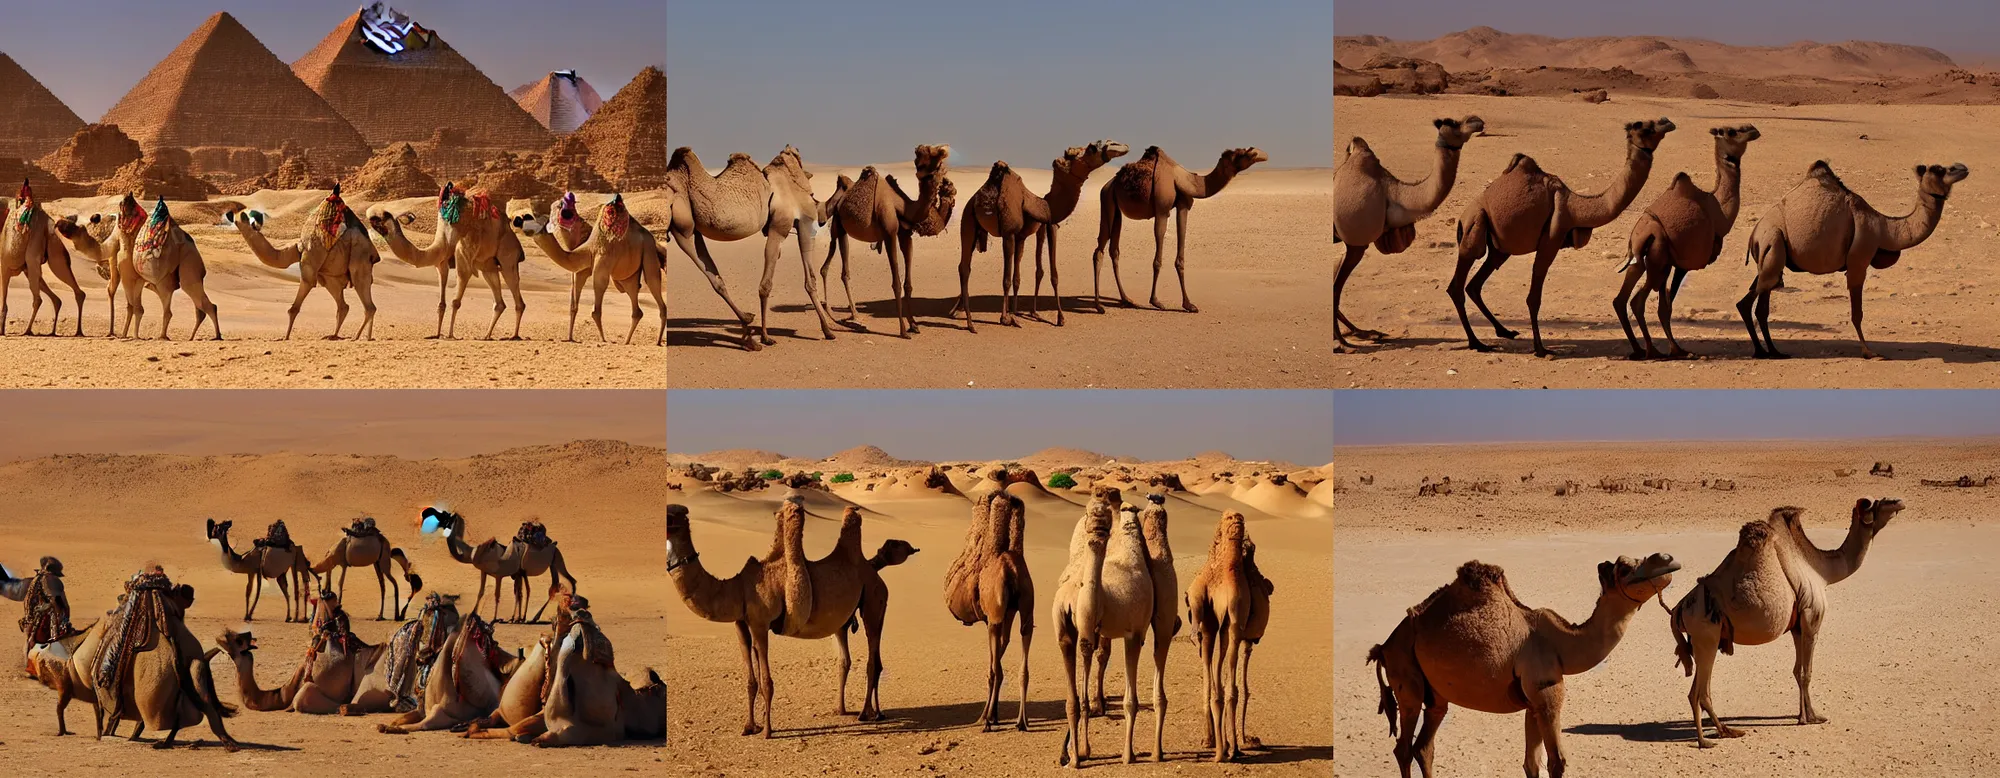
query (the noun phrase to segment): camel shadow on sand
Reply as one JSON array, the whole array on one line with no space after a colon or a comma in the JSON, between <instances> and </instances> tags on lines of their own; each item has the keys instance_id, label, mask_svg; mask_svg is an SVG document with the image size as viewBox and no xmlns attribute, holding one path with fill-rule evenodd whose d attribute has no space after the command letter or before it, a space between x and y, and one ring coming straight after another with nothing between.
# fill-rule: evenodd
<instances>
[{"instance_id":1,"label":"camel shadow on sand","mask_svg":"<svg viewBox=\"0 0 2000 778\"><path fill-rule=\"evenodd\" d=\"M1626 362L1632 348L1616 328L1605 334L1602 321L1555 321L1544 319L1544 340L1557 361L1594 359ZM1772 321L1772 330L1779 349L1796 360L1860 360L1860 346L1847 327L1813 323ZM1679 342L1703 361L1762 362L1754 359L1747 333L1738 321L1734 326L1720 322L1675 322ZM1892 362L1936 359L1949 364L1980 364L2000 362L2000 348L1932 341L1895 341L1870 338L1869 345ZM1464 338L1395 338L1379 343L1354 339L1360 354L1436 349L1441 346L1453 351L1464 351ZM1474 330L1487 345L1497 347L1493 355L1532 358L1532 343L1525 328L1518 340L1499 339L1477 325ZM1785 337L1805 332L1850 334L1850 338L1799 340ZM1664 351L1668 347L1659 327L1648 319L1655 348ZM1604 333L1599 337L1565 337L1564 330L1573 331L1594 327L1590 334Z\"/></svg>"},{"instance_id":2,"label":"camel shadow on sand","mask_svg":"<svg viewBox=\"0 0 2000 778\"><path fill-rule=\"evenodd\" d=\"M1672 721L1607 724L1600 723L1582 724L1564 729L1566 733L1582 736L1615 735L1634 742L1663 743L1683 742L1692 747L1696 741L1692 720L1677 719ZM1724 718L1724 722L1730 726L1751 729L1797 725L1798 716L1749 716Z\"/></svg>"},{"instance_id":3,"label":"camel shadow on sand","mask_svg":"<svg viewBox=\"0 0 2000 778\"><path fill-rule=\"evenodd\" d=\"M176 751L187 750L194 750L222 752L222 744L213 740L203 740L183 739L177 741L171 748L162 750ZM297 747L237 741L240 751L277 752L296 752L305 750ZM142 736L135 740L124 735L104 737L104 742L114 742L137 746L143 746L150 752L159 741L158 737Z\"/></svg>"},{"instance_id":4,"label":"camel shadow on sand","mask_svg":"<svg viewBox=\"0 0 2000 778\"><path fill-rule=\"evenodd\" d=\"M669 317L667 345L740 349L740 325L731 319L712 317ZM860 336L893 337L897 313L895 300L856 300L855 321L847 321L845 304L832 306L836 336ZM768 334L775 340L821 341L818 324L809 305L790 303L770 306L773 321ZM946 319L956 305L957 296L938 298L914 298L911 303L920 330L964 330L963 315ZM997 320L1002 301L998 295L975 295L971 297L975 327L1001 327ZM1090 295L1064 295L1065 316L1091 316L1099 313ZM1021 327L1050 326L1054 318L1054 297L1046 294L1040 298L1041 322L1022 317ZM1105 300L1106 314L1124 308L1115 300ZM1025 292L1015 305L1025 311L1028 300ZM1144 304L1130 310L1155 311ZM1169 308L1166 313L1180 313L1179 308Z\"/></svg>"}]
</instances>

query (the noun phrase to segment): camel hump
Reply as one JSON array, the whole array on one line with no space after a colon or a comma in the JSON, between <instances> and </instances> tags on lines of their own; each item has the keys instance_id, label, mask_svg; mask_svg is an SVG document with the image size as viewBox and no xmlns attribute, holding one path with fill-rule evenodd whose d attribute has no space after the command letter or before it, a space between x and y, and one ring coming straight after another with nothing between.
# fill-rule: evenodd
<instances>
[{"instance_id":1,"label":"camel hump","mask_svg":"<svg viewBox=\"0 0 2000 778\"><path fill-rule=\"evenodd\" d=\"M1498 566L1473 560L1465 563L1458 568L1457 573L1458 582L1476 591L1485 592L1506 590L1507 586L1503 569Z\"/></svg>"},{"instance_id":2,"label":"camel hump","mask_svg":"<svg viewBox=\"0 0 2000 778\"><path fill-rule=\"evenodd\" d=\"M1517 167L1521 167L1523 173L1536 174L1541 172L1537 162L1531 157L1523 153L1515 153L1503 173L1513 173Z\"/></svg>"},{"instance_id":3,"label":"camel hump","mask_svg":"<svg viewBox=\"0 0 2000 778\"><path fill-rule=\"evenodd\" d=\"M1760 548L1769 542L1773 535L1770 525L1766 522L1749 522L1743 525L1739 533L1739 547L1754 549Z\"/></svg>"}]
</instances>

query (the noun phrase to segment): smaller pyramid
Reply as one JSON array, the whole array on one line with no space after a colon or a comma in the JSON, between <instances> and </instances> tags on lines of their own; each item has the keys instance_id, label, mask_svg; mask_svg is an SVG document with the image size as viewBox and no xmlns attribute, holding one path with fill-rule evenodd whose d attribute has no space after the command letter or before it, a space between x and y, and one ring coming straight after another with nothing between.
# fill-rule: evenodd
<instances>
[{"instance_id":1,"label":"smaller pyramid","mask_svg":"<svg viewBox=\"0 0 2000 778\"><path fill-rule=\"evenodd\" d=\"M573 133L589 148L591 163L620 191L643 191L666 187L668 152L666 141L666 78L660 67L648 66Z\"/></svg>"},{"instance_id":2,"label":"smaller pyramid","mask_svg":"<svg viewBox=\"0 0 2000 778\"><path fill-rule=\"evenodd\" d=\"M110 177L126 165L143 157L143 151L137 142L128 137L115 125L90 124L77 131L60 149L45 156L38 161L40 166L63 180L80 182L99 181Z\"/></svg>"},{"instance_id":3,"label":"smaller pyramid","mask_svg":"<svg viewBox=\"0 0 2000 778\"><path fill-rule=\"evenodd\" d=\"M565 135L576 130L600 108L603 101L591 85L573 70L559 70L550 73L538 81L518 87L509 93L519 105L545 127L559 135Z\"/></svg>"},{"instance_id":4,"label":"smaller pyramid","mask_svg":"<svg viewBox=\"0 0 2000 778\"><path fill-rule=\"evenodd\" d=\"M4 53L0 53L0 107L0 153L0 157L13 157L25 160L38 159L57 150L85 123L41 83Z\"/></svg>"}]
</instances>

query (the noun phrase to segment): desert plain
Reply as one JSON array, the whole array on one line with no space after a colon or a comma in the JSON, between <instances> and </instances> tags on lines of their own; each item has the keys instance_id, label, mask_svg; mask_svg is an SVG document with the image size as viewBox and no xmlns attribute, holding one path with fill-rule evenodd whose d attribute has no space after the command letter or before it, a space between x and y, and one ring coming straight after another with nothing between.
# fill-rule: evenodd
<instances>
[{"instance_id":1,"label":"desert plain","mask_svg":"<svg viewBox=\"0 0 2000 778\"><path fill-rule=\"evenodd\" d=\"M1858 573L1831 587L1811 680L1815 706L1831 723L1800 727L1791 641L1737 647L1735 655L1717 657L1712 702L1725 721L1750 733L1707 750L1694 747L1687 679L1676 666L1667 615L1650 602L1635 614L1617 648L1596 669L1566 678L1562 741L1574 773L1791 776L1962 775L2000 768L1992 615L1986 605L2000 596L1983 559L2000 546L2000 533L1986 519L2000 499L2000 479L1986 487L1928 486L1923 481L1987 480L2000 449L1997 439L1892 440L1729 443L1569 443L1337 448L1333 660L1336 775L1395 775L1393 745L1367 654L1415 606L1472 559L1500 565L1519 600L1581 622L1599 594L1595 564L1624 555L1670 554L1683 565L1663 597L1670 607L1735 546L1739 527L1785 505L1805 507L1804 525L1822 549L1839 545L1856 498L1899 497L1907 508L1877 535ZM1490 715L1454 707L1435 741L1440 775L1514 775L1523 754L1522 715ZM1420 484L1449 476L1454 487L1448 495L1417 497ZM1893 478L1868 474L1877 461L1894 466Z\"/></svg>"},{"instance_id":2,"label":"desert plain","mask_svg":"<svg viewBox=\"0 0 2000 778\"><path fill-rule=\"evenodd\" d=\"M832 773L1055 775L1063 731L1063 667L1048 613L1073 529L1093 484L1118 484L1127 502L1141 502L1154 474L1176 473L1186 489L1168 492L1169 537L1182 590L1202 566L1220 513L1240 510L1258 547L1258 565L1275 585L1269 631L1253 654L1248 732L1265 742L1237 764L1217 767L1202 748L1202 669L1185 625L1167 660L1167 764L1149 764L1153 724L1150 644L1139 666L1138 765L1122 766L1122 652L1116 649L1106 688L1110 717L1092 720L1090 769L1110 774L1326 775L1330 759L1328 694L1331 484L1323 467L1235 461L1221 454L1159 463L1069 449L1049 449L1017 461L1043 477L1075 467L1075 488L1052 490L1021 482L1007 488L1027 505L1027 559L1035 587L1036 624L1030 657L1029 732L1013 729L1019 696L1020 640L1009 646L999 715L1004 725L984 734L977 723L986 691L987 643L984 625L960 626L943 605L944 574L963 545L980 474L1006 462L931 462L901 459L865 445L824 459L793 459L776 452L739 450L668 456L669 500L689 507L698 558L711 574L727 578L747 559L770 549L776 507L792 493L802 495L807 508L806 557L815 560L832 549L845 507L862 509L864 550L870 554L888 538L905 539L920 550L905 563L882 571L891 592L883 638L882 721L867 723L834 714L837 658L833 642L772 637L773 738L741 736L745 712L743 664L732 625L696 618L668 589L669 737L676 764L693 775ZM719 483L764 471L825 474L826 488L720 490ZM864 684L866 635L854 635L847 708L858 711ZM934 467L948 483L927 488ZM856 476L852 483L829 483L841 472Z\"/></svg>"}]
</instances>

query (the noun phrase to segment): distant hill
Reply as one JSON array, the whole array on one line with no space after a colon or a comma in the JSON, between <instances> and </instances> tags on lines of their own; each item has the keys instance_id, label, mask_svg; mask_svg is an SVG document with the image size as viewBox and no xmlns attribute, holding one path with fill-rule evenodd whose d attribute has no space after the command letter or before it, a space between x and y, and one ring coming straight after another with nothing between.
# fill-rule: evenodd
<instances>
[{"instance_id":1,"label":"distant hill","mask_svg":"<svg viewBox=\"0 0 2000 778\"><path fill-rule=\"evenodd\" d=\"M1719 73L1747 78L1806 77L1837 80L1924 79L1961 67L1950 56L1929 47L1868 41L1847 41L1836 43L1799 42L1775 47L1734 46L1707 40L1650 36L1598 37L1562 39L1539 35L1507 33L1488 27L1477 27L1425 41L1398 41L1374 35L1335 36L1335 59L1349 67L1358 67L1381 54L1434 61L1453 73L1476 70L1556 67L1609 69L1619 67L1642 73Z\"/></svg>"}]
</instances>

